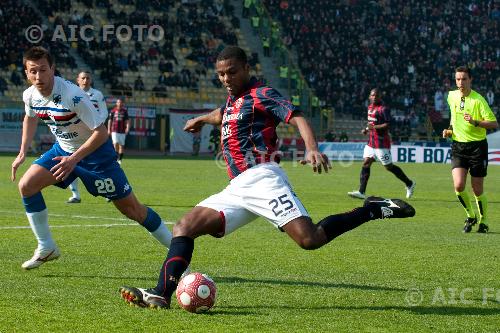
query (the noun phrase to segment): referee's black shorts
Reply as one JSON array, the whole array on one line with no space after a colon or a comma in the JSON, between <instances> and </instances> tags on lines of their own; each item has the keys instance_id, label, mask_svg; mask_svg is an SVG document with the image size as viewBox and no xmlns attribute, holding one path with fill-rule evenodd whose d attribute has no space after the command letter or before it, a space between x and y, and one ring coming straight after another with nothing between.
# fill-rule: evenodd
<instances>
[{"instance_id":1,"label":"referee's black shorts","mask_svg":"<svg viewBox=\"0 0 500 333\"><path fill-rule=\"evenodd\" d=\"M488 157L488 148L487 139L481 141L465 142L466 143L453 141L452 146L452 168L463 168L469 170L470 175L474 177L484 177L487 175Z\"/></svg>"}]
</instances>

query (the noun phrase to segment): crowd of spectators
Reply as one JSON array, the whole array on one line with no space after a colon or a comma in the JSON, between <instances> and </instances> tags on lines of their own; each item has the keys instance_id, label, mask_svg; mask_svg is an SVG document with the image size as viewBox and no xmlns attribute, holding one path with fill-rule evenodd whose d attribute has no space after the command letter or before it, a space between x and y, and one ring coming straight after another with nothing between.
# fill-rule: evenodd
<instances>
[{"instance_id":1,"label":"crowd of spectators","mask_svg":"<svg viewBox=\"0 0 500 333\"><path fill-rule=\"evenodd\" d=\"M166 86L185 87L197 91L200 75L206 75L207 69L212 67L216 56L224 45L237 44L236 34L222 22L222 17L227 16L234 18L234 9L229 0L187 1L159 1L119 0L120 5L128 5L134 8L133 12L117 9L124 7L110 6L108 0L91 0L81 1L90 9L83 13L66 6L66 0L62 0L57 10L52 7L47 9L46 15L52 15L54 24L66 27L89 25L100 27L100 30L94 28L92 38L78 39L77 50L82 57L92 68L101 70L100 79L111 86L112 92L130 94L131 87L123 78L123 71L140 72L142 66L155 66L160 74L154 86L139 82L133 84L135 90L154 90L157 96L166 96ZM123 25L131 27L142 25L149 27L142 31L142 36L137 36L142 30L132 29L131 39L121 38L114 33L104 33L100 22L95 22L90 14L92 5L106 9L105 24L117 27ZM178 53L174 50L181 50L184 58L195 64L189 68L179 65ZM64 20L59 14L59 10L72 13L69 19ZM162 31L148 28L156 25L160 26ZM124 48L125 43L130 47ZM151 32L152 36L147 35Z\"/></svg>"},{"instance_id":2,"label":"crowd of spectators","mask_svg":"<svg viewBox=\"0 0 500 333\"><path fill-rule=\"evenodd\" d=\"M25 50L34 45L41 45L49 49L54 55L56 62L59 66L75 67L75 60L69 53L69 46L61 41L51 41L54 31L45 25L38 12L28 5L11 0L4 0L0 9L0 68L9 72L9 76L3 77L1 85L4 91L7 89L7 78L13 86L22 86L24 83L24 74L22 62L22 55ZM38 26L42 28L42 32L32 30L31 33L27 29L34 25ZM35 43L30 42L27 38L32 38L32 41L42 38Z\"/></svg>"},{"instance_id":3,"label":"crowd of spectators","mask_svg":"<svg viewBox=\"0 0 500 333\"><path fill-rule=\"evenodd\" d=\"M379 86L385 93L385 100L393 109L400 110L406 119L415 119L421 122L429 112L446 112L446 91L456 89L453 77L455 67L466 64L472 69L475 89L485 96L489 92L492 101L500 97L500 2L493 0L478 1L392 0L365 1L357 0L335 1L325 0L264 0L264 4L274 20L279 21L282 27L282 36L296 54L303 75L318 97L341 114L351 115L355 118L365 117L367 97L371 88ZM408 121L400 128L411 128Z\"/></svg>"}]
</instances>

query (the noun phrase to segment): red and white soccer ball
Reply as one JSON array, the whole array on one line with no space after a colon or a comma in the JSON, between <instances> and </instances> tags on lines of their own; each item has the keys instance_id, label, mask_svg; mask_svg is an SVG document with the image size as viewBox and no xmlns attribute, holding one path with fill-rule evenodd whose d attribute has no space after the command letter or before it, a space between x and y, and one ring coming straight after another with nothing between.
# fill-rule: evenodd
<instances>
[{"instance_id":1,"label":"red and white soccer ball","mask_svg":"<svg viewBox=\"0 0 500 333\"><path fill-rule=\"evenodd\" d=\"M214 305L216 298L216 286L213 280L206 275L198 272L188 274L180 281L177 287L176 295L179 305L186 310L190 312L197 313L206 312Z\"/></svg>"}]
</instances>

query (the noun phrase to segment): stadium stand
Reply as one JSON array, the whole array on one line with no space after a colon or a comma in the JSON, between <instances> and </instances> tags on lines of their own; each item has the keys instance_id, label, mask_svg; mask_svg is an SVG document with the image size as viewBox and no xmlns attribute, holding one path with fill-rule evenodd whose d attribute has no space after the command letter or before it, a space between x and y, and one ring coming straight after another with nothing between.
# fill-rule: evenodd
<instances>
[{"instance_id":1,"label":"stadium stand","mask_svg":"<svg viewBox=\"0 0 500 333\"><path fill-rule=\"evenodd\" d=\"M36 25L46 28L41 44L47 46L49 42L57 61L62 68L75 66L75 60L70 56L67 45L59 41L51 42L48 36L51 35L51 30L44 24L41 13L26 5L12 0L4 0L2 4L0 20L0 90L5 98L17 101L21 100L23 91L26 87L24 79L24 73L22 69L22 53L31 45L26 38L24 33L29 26Z\"/></svg>"},{"instance_id":2,"label":"stadium stand","mask_svg":"<svg viewBox=\"0 0 500 333\"><path fill-rule=\"evenodd\" d=\"M466 63L473 69L476 89L485 96L489 89L497 100L500 92L500 28L500 3L496 1L473 1L465 2L445 1L350 1L264 0L266 12L259 15L270 14L280 25L281 33L288 46L296 55L303 76L320 99L327 105L333 107L336 119L363 119L369 89L376 85L386 92L386 99L397 116L393 130L394 137L407 136L409 130L428 120L438 124L443 116L447 117L446 98L442 93L454 88L452 75L454 67ZM455 27L456 17L460 17L460 25ZM412 131L414 137L423 133ZM492 105L498 115L498 106Z\"/></svg>"},{"instance_id":3,"label":"stadium stand","mask_svg":"<svg viewBox=\"0 0 500 333\"><path fill-rule=\"evenodd\" d=\"M215 56L225 45L238 43L251 55L252 73L265 81L259 57L271 58L277 69L286 71L279 90L286 91L292 100L296 97L322 138L327 133L333 131L337 140L343 132L353 141L366 140L359 132L364 125L368 90L376 85L383 89L394 116L392 134L395 141L432 139L432 130L447 123L446 91L454 88L452 74L454 66L465 63L473 69L476 89L490 100L494 111L499 116L498 100L500 96L500 35L499 31L500 1L438 2L427 0L334 1L278 0L249 1L235 0L173 0L169 1L107 0L34 0L21 4L11 0L5 0L0 13L0 102L11 101L19 102L25 85L21 61L21 53L31 45L23 32L31 25L38 25L44 28L44 36L40 44L51 49L56 56L58 69L62 76L73 80L83 64L92 70L100 89L109 97L126 97L128 105L135 104L177 108L219 104L227 95L218 82L213 66ZM84 34L88 37L71 40L51 39L58 27L64 27L64 37L72 36L72 29L79 31L86 24L94 28ZM103 30L110 26L116 29L121 25L146 27L140 37L136 28L132 30L132 38L127 38L125 29L119 34L112 30L103 41ZM249 33L258 34L267 46L264 53L255 51L261 46L249 45L245 37ZM297 138L296 130L286 125L280 125L277 132L286 142ZM240 20L249 20L251 31L241 31ZM164 35L158 38L158 30L150 30L156 25L163 27ZM452 23L457 15L462 18L457 29Z\"/></svg>"},{"instance_id":4,"label":"stadium stand","mask_svg":"<svg viewBox=\"0 0 500 333\"><path fill-rule=\"evenodd\" d=\"M33 1L42 15L48 17L48 29L44 37L53 36L54 27L64 27L64 35L68 40L72 33L71 26L78 34L82 26L91 25L93 29L85 31L85 36L91 38L77 38L73 41L50 43L49 47L63 59L57 59L58 69L63 76L69 79L76 77L78 69L74 60L68 54L67 49L76 50L92 71L105 85L102 89L107 96L127 96L132 102L167 105L176 107L191 106L194 102L205 103L219 103L225 99L226 93L217 82L213 62L217 54L225 45L238 44L251 53L242 35L234 25L238 25L238 20L234 15L230 1L126 1L110 2L105 0L69 1L63 0L41 1ZM127 30L121 30L122 34L110 29L105 42L103 30L110 26L116 28L122 25L133 27L142 24L145 28L141 37L137 35L139 30L132 30L132 38L127 38ZM29 46L24 36L19 33L18 40L10 43L17 43L16 64L18 71L22 68L19 55ZM20 88L12 92L5 91L9 97L18 97L24 88L24 84ZM31 8L23 5L27 17L40 16ZM262 77L258 60L254 64L253 74ZM36 21L25 19L25 23L44 25L43 19ZM158 35L158 29L149 29L155 25L161 26L164 32L163 36ZM2 72L2 78L8 77L7 73ZM148 31L154 32L151 37L147 35ZM0 80L0 92L4 86ZM3 50L12 50L8 47ZM5 54L2 59L9 55Z\"/></svg>"}]
</instances>

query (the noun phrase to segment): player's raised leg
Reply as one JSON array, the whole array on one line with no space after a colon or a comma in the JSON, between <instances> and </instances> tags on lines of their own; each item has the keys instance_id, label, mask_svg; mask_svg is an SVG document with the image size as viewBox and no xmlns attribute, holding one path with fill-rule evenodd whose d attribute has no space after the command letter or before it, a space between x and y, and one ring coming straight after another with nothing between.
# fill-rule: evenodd
<instances>
[{"instance_id":1,"label":"player's raised leg","mask_svg":"<svg viewBox=\"0 0 500 333\"><path fill-rule=\"evenodd\" d=\"M302 248L308 250L313 250L321 247L341 235L360 226L365 223L372 220L390 218L405 218L415 216L415 210L412 206L400 199L386 199L378 197L370 197L365 200L363 207L359 207L354 209L349 212L327 216L316 224L313 224L310 218L306 216L300 217L289 222L282 227L285 232Z\"/></svg>"},{"instance_id":2,"label":"player's raised leg","mask_svg":"<svg viewBox=\"0 0 500 333\"><path fill-rule=\"evenodd\" d=\"M410 180L404 172L400 167L393 164L394 163L390 163L386 165L383 166L387 169L386 170L392 173L400 180L405 184L406 188L406 197L410 199L413 195L416 185L415 181Z\"/></svg>"},{"instance_id":3,"label":"player's raised leg","mask_svg":"<svg viewBox=\"0 0 500 333\"><path fill-rule=\"evenodd\" d=\"M36 268L48 261L56 259L61 255L51 235L48 223L48 212L41 190L46 187L58 182L49 171L37 164L33 164L23 176L20 180L18 186L26 212L29 223L38 243L37 248L35 249L33 257L22 264L22 268L27 269L31 269Z\"/></svg>"}]
</instances>

